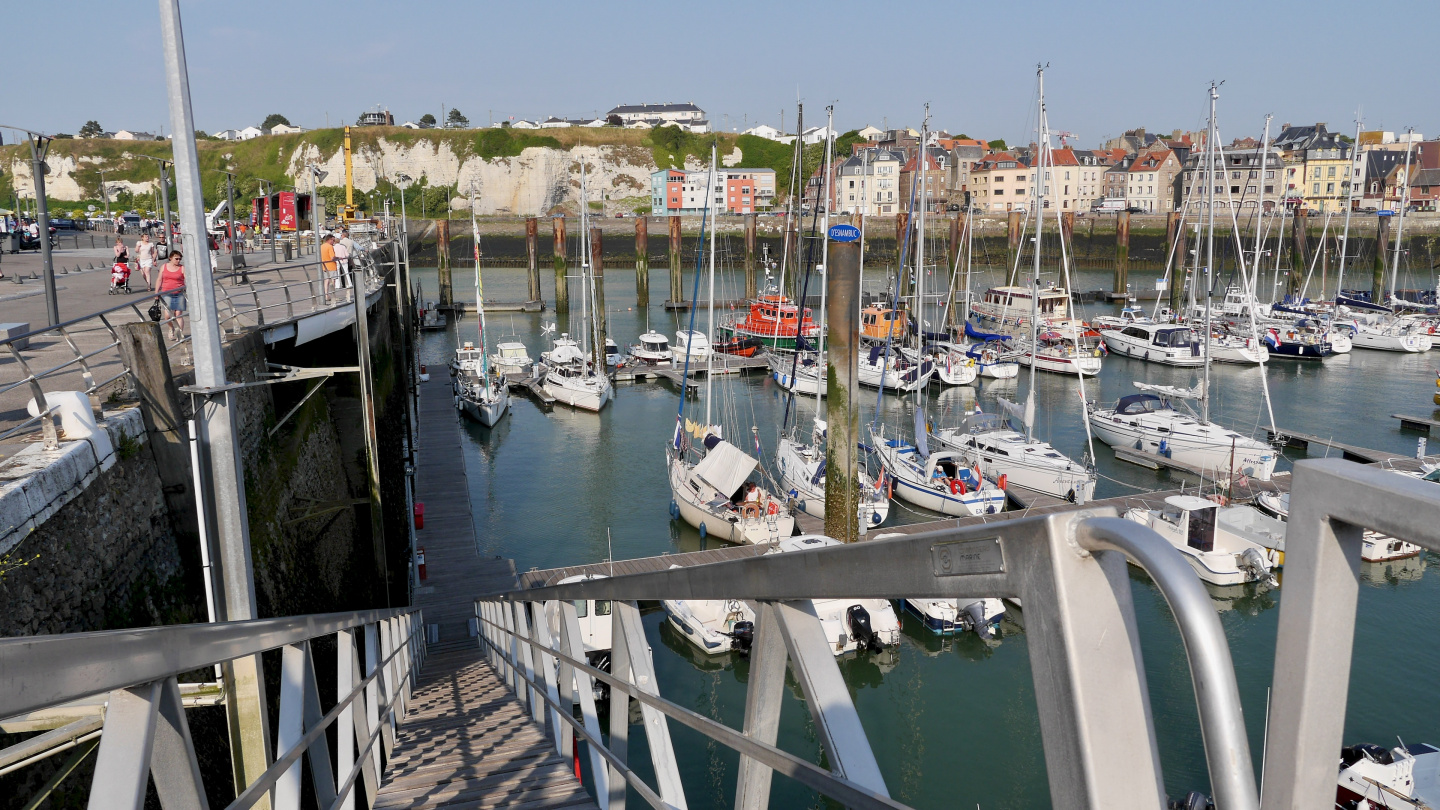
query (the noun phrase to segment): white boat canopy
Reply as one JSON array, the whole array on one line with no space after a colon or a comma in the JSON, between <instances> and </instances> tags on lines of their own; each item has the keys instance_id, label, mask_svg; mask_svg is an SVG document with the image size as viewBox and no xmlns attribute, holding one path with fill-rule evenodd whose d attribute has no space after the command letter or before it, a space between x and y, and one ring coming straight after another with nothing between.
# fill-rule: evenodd
<instances>
[{"instance_id":1,"label":"white boat canopy","mask_svg":"<svg viewBox=\"0 0 1440 810\"><path fill-rule=\"evenodd\" d=\"M694 468L694 474L723 494L728 496L736 492L758 465L758 461L728 442L719 441Z\"/></svg>"},{"instance_id":2,"label":"white boat canopy","mask_svg":"<svg viewBox=\"0 0 1440 810\"><path fill-rule=\"evenodd\" d=\"M551 361L555 363L567 363L584 360L584 356L577 346L570 344L559 344L554 347L550 354Z\"/></svg>"},{"instance_id":3,"label":"white boat canopy","mask_svg":"<svg viewBox=\"0 0 1440 810\"><path fill-rule=\"evenodd\" d=\"M1204 396L1203 383L1197 385L1191 388L1181 388L1165 385L1147 384L1136 381L1132 384L1139 390L1153 393L1170 398L1185 399L1199 399Z\"/></svg>"},{"instance_id":4,"label":"white boat canopy","mask_svg":"<svg viewBox=\"0 0 1440 810\"><path fill-rule=\"evenodd\" d=\"M1219 507L1218 503L1201 497L1188 495L1167 496L1165 502L1178 509L1185 511L1197 511Z\"/></svg>"}]
</instances>

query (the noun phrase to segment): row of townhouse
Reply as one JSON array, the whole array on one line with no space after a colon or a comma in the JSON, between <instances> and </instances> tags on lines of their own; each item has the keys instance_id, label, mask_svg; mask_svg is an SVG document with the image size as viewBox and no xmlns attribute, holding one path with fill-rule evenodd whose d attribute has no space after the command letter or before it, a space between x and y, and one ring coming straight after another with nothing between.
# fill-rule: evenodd
<instances>
[{"instance_id":1,"label":"row of townhouse","mask_svg":"<svg viewBox=\"0 0 1440 810\"><path fill-rule=\"evenodd\" d=\"M709 169L694 171L664 169L651 173L651 213L656 216L671 215L699 215L708 211L729 214L750 214L769 209L775 197L775 173L773 169L736 167L717 169L712 185Z\"/></svg>"}]
</instances>

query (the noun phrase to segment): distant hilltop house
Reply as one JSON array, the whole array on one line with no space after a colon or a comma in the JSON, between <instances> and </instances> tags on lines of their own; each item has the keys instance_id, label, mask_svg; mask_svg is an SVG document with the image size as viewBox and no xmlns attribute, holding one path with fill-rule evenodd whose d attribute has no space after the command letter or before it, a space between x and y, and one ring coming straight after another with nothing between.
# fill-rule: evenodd
<instances>
[{"instance_id":1,"label":"distant hilltop house","mask_svg":"<svg viewBox=\"0 0 1440 810\"><path fill-rule=\"evenodd\" d=\"M786 142L787 138L780 130L766 124L760 124L745 130L742 134L750 135L774 141Z\"/></svg>"},{"instance_id":2,"label":"distant hilltop house","mask_svg":"<svg viewBox=\"0 0 1440 810\"><path fill-rule=\"evenodd\" d=\"M377 109L362 113L357 119L356 126L394 126L394 119L390 111Z\"/></svg>"},{"instance_id":3,"label":"distant hilltop house","mask_svg":"<svg viewBox=\"0 0 1440 810\"><path fill-rule=\"evenodd\" d=\"M563 119L552 116L539 123L537 128L554 128L587 127L594 128L606 126L606 118L578 119Z\"/></svg>"},{"instance_id":4,"label":"distant hilltop house","mask_svg":"<svg viewBox=\"0 0 1440 810\"><path fill-rule=\"evenodd\" d=\"M710 131L710 123L702 109L690 102L682 103L645 104L632 105L621 104L608 111L605 116L607 120L612 116L618 117L626 128L648 129L665 125L673 125L694 133L706 133Z\"/></svg>"},{"instance_id":5,"label":"distant hilltop house","mask_svg":"<svg viewBox=\"0 0 1440 810\"><path fill-rule=\"evenodd\" d=\"M293 134L305 132L306 128L285 124L278 124L270 128L269 134L273 135L284 134Z\"/></svg>"},{"instance_id":6,"label":"distant hilltop house","mask_svg":"<svg viewBox=\"0 0 1440 810\"><path fill-rule=\"evenodd\" d=\"M885 131L868 124L867 126L859 130L857 134L861 138L867 141L874 141L879 139L885 135Z\"/></svg>"},{"instance_id":7,"label":"distant hilltop house","mask_svg":"<svg viewBox=\"0 0 1440 810\"><path fill-rule=\"evenodd\" d=\"M151 133L141 131L119 130L108 136L114 139L119 140L144 141L151 141L163 139Z\"/></svg>"},{"instance_id":8,"label":"distant hilltop house","mask_svg":"<svg viewBox=\"0 0 1440 810\"><path fill-rule=\"evenodd\" d=\"M256 126L249 126L242 129L228 129L215 133L215 137L225 140L232 141L241 141L253 139L268 134L263 130Z\"/></svg>"}]
</instances>

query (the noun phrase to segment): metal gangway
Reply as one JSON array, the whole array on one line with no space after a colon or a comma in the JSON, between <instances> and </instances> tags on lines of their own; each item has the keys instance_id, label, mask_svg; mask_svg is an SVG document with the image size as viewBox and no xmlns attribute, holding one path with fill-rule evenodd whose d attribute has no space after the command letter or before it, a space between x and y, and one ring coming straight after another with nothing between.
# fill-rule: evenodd
<instances>
[{"instance_id":1,"label":"metal gangway","mask_svg":"<svg viewBox=\"0 0 1440 810\"><path fill-rule=\"evenodd\" d=\"M1329 458L1296 463L1262 781L1257 780L1227 641L1208 593L1178 551L1146 527L1117 517L1113 509L1085 509L897 538L484 595L475 602L477 641L456 665L473 676L441 684L452 691L513 689L513 696L471 702L468 717L521 722L546 738L554 758L585 751L599 808L624 809L628 791L653 808L688 807L669 731L677 723L739 753L736 808L766 808L776 772L850 808L896 808L867 736L808 598L1003 597L1022 600L1051 800L1060 808L1159 808L1166 800L1126 563L1144 568L1169 603L1188 657L1215 806L1224 810L1333 807L1348 688L1364 528L1403 538L1440 553L1440 488L1412 476ZM457 724L457 715L422 711L410 691L426 652L419 615L403 610L0 641L0 716L43 711L102 695L107 708L86 734L100 734L91 807L141 806L148 767L165 808L204 806L198 768L186 736L179 676L236 657L284 650L274 764L230 806L299 806L302 756L308 756L317 806L341 808L363 783L365 801L389 807L485 803L484 755L408 777L435 780L434 802L388 803L390 755L435 733L429 724ZM636 602L663 599L744 599L757 609L742 729L731 728L663 697ZM775 747L787 668L800 684L829 768ZM639 704L655 779L650 785L630 767L628 711L611 711L606 735L592 694L595 681ZM613 600L612 658L608 673L587 664L573 600ZM325 634L339 639L338 698L332 708L313 698L313 663L306 645ZM476 738L498 760L535 748L500 745L492 725ZM336 722L342 739L357 738L332 764L322 740ZM363 674L351 642L362 631L367 640ZM588 806L574 795L544 806Z\"/></svg>"}]
</instances>

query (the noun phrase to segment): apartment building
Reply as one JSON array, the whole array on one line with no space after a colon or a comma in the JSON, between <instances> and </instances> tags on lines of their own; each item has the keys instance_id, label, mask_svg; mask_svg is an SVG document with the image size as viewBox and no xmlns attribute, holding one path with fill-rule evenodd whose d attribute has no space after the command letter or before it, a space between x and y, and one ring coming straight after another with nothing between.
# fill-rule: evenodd
<instances>
[{"instance_id":1,"label":"apartment building","mask_svg":"<svg viewBox=\"0 0 1440 810\"><path fill-rule=\"evenodd\" d=\"M652 215L692 214L697 215L706 212L707 208L714 213L747 214L767 209L772 205L775 192L775 174L773 169L725 168L717 171L712 186L709 170L691 171L664 169L652 173Z\"/></svg>"},{"instance_id":2,"label":"apartment building","mask_svg":"<svg viewBox=\"0 0 1440 810\"><path fill-rule=\"evenodd\" d=\"M1176 192L1176 180L1182 173L1183 167L1173 151L1165 148L1151 150L1136 155L1129 165L1125 182L1127 207L1136 207L1148 213L1167 213L1177 209Z\"/></svg>"},{"instance_id":3,"label":"apartment building","mask_svg":"<svg viewBox=\"0 0 1440 810\"><path fill-rule=\"evenodd\" d=\"M1266 209L1273 207L1285 197L1289 167L1285 163L1282 155L1273 150L1257 149L1226 150L1222 158L1217 155L1216 178L1214 193L1217 207L1232 207L1242 210L1256 207L1263 195ZM1187 196L1191 206L1203 209L1208 198L1205 181L1207 156L1205 150L1193 151L1185 163L1177 191L1183 206Z\"/></svg>"},{"instance_id":4,"label":"apartment building","mask_svg":"<svg viewBox=\"0 0 1440 810\"><path fill-rule=\"evenodd\" d=\"M912 197L912 186L914 186L913 199L917 209L923 204L930 211L941 209L949 202L947 184L950 153L936 144L918 151L906 161L900 172L899 195L904 210L908 210ZM919 167L923 155L924 164L923 185Z\"/></svg>"},{"instance_id":5,"label":"apartment building","mask_svg":"<svg viewBox=\"0 0 1440 810\"><path fill-rule=\"evenodd\" d=\"M834 187L834 210L844 213L861 213L891 215L908 209L908 199L902 199L899 190L900 172L906 161L901 151L870 146L861 149L837 165Z\"/></svg>"},{"instance_id":6,"label":"apartment building","mask_svg":"<svg viewBox=\"0 0 1440 810\"><path fill-rule=\"evenodd\" d=\"M1031 182L1032 174L1029 164L1010 152L999 152L983 158L973 166L970 173L971 199L973 205L986 212L1004 212L1014 210L1027 210L1032 187Z\"/></svg>"}]
</instances>

